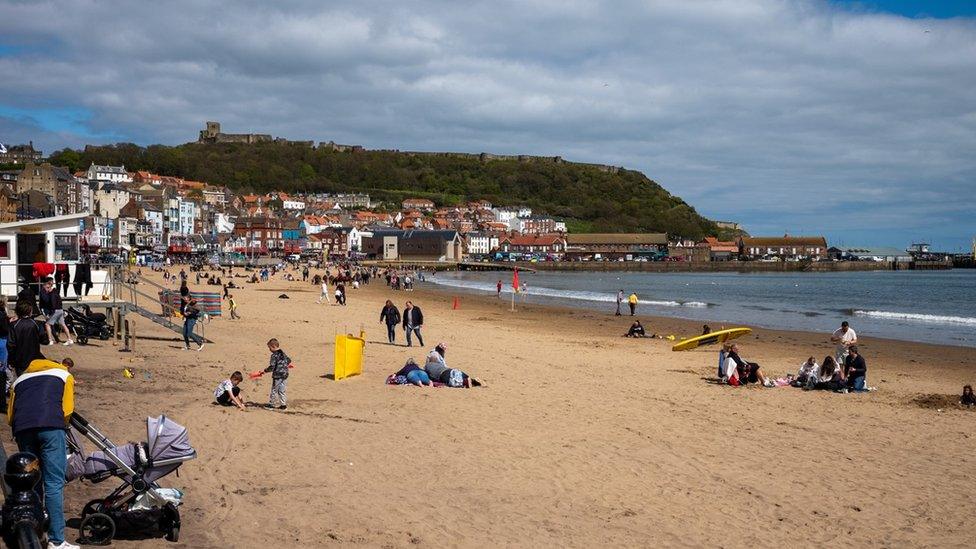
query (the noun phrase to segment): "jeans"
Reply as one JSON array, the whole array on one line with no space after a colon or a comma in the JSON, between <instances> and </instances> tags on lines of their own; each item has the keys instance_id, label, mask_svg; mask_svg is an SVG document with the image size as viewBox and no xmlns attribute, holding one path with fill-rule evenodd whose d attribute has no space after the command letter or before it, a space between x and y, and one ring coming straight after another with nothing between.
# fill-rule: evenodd
<instances>
[{"instance_id":1,"label":"jeans","mask_svg":"<svg viewBox=\"0 0 976 549\"><path fill-rule=\"evenodd\" d=\"M415 333L418 340L420 347L425 346L424 345L421 333L421 327L419 326L415 327L407 325L406 330L406 334L407 346L412 346L412 342L411 337L412 333Z\"/></svg>"},{"instance_id":2,"label":"jeans","mask_svg":"<svg viewBox=\"0 0 976 549\"><path fill-rule=\"evenodd\" d=\"M413 384L418 385L425 384L429 384L431 381L426 371L422 370L411 370L406 376L407 381Z\"/></svg>"},{"instance_id":3,"label":"jeans","mask_svg":"<svg viewBox=\"0 0 976 549\"><path fill-rule=\"evenodd\" d=\"M390 344L395 343L395 332L396 324L387 324L388 334L388 338Z\"/></svg>"},{"instance_id":4,"label":"jeans","mask_svg":"<svg viewBox=\"0 0 976 549\"><path fill-rule=\"evenodd\" d=\"M42 482L38 483L36 490L41 497L50 519L48 530L48 541L57 545L64 541L65 520L63 506L63 492L67 464L66 453L66 432L62 429L42 429L22 432L16 436L19 450L32 453L41 460Z\"/></svg>"},{"instance_id":5,"label":"jeans","mask_svg":"<svg viewBox=\"0 0 976 549\"><path fill-rule=\"evenodd\" d=\"M269 399L269 403L271 406L275 406L276 399L278 401L280 406L286 406L286 396L287 378L282 379L273 379L272 384L271 391Z\"/></svg>"},{"instance_id":6,"label":"jeans","mask_svg":"<svg viewBox=\"0 0 976 549\"><path fill-rule=\"evenodd\" d=\"M847 384L848 388L853 391L858 392L862 392L866 390L866 381L865 376L861 376L857 377L848 379Z\"/></svg>"},{"instance_id":7,"label":"jeans","mask_svg":"<svg viewBox=\"0 0 976 549\"><path fill-rule=\"evenodd\" d=\"M193 331L197 320L196 318L185 318L183 329L183 335L184 341L186 346L189 347L191 337L199 346L202 341Z\"/></svg>"}]
</instances>

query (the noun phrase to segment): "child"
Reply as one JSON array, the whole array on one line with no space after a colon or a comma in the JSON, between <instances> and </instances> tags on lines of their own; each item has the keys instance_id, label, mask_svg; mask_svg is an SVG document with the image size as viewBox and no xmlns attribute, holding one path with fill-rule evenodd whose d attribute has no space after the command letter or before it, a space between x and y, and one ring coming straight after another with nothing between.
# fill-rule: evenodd
<instances>
[{"instance_id":1,"label":"child","mask_svg":"<svg viewBox=\"0 0 976 549\"><path fill-rule=\"evenodd\" d=\"M976 396L974 396L973 389L971 385L966 385L963 389L963 393L960 402L961 405L972 407L972 406L976 406Z\"/></svg>"},{"instance_id":2,"label":"child","mask_svg":"<svg viewBox=\"0 0 976 549\"><path fill-rule=\"evenodd\" d=\"M811 356L799 367L797 375L791 384L795 387L803 387L809 384L812 377L814 384L816 381L815 377L821 366L817 363L815 358Z\"/></svg>"},{"instance_id":3,"label":"child","mask_svg":"<svg viewBox=\"0 0 976 549\"><path fill-rule=\"evenodd\" d=\"M225 406L236 405L241 411L246 411L245 404L240 396L241 390L238 385L243 381L243 376L240 371L236 371L231 374L230 378L221 382L214 391L215 402L220 405Z\"/></svg>"},{"instance_id":4,"label":"child","mask_svg":"<svg viewBox=\"0 0 976 549\"><path fill-rule=\"evenodd\" d=\"M269 402L264 408L273 409L277 400L279 404L278 409L283 410L287 409L286 396L286 391L287 381L291 359L285 354L276 338L272 338L266 343L271 354L268 367L263 372L272 372L272 385Z\"/></svg>"},{"instance_id":5,"label":"child","mask_svg":"<svg viewBox=\"0 0 976 549\"><path fill-rule=\"evenodd\" d=\"M230 312L230 319L241 319L237 312L237 305L235 300L233 294L229 294L228 300Z\"/></svg>"}]
</instances>

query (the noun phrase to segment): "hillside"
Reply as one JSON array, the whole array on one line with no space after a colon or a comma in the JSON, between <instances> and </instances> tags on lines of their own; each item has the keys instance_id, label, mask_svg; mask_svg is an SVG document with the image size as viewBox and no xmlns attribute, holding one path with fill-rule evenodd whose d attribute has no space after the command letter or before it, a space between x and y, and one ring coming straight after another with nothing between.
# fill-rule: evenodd
<instances>
[{"instance_id":1,"label":"hillside","mask_svg":"<svg viewBox=\"0 0 976 549\"><path fill-rule=\"evenodd\" d=\"M376 199L395 204L407 197L427 197L439 205L447 205L484 198L498 205L528 205L538 212L565 219L571 232L620 232L637 231L664 232L694 239L718 233L714 224L640 172L621 169L613 173L591 165L548 161L543 159L483 161L472 155L417 155L392 151L337 152L300 146L268 143L264 144L187 144L173 147L158 145L143 147L131 144L86 147L84 151L66 149L52 154L51 161L74 170L86 169L90 163L124 165L129 171L142 170L227 186L237 191L366 192Z\"/></svg>"}]
</instances>

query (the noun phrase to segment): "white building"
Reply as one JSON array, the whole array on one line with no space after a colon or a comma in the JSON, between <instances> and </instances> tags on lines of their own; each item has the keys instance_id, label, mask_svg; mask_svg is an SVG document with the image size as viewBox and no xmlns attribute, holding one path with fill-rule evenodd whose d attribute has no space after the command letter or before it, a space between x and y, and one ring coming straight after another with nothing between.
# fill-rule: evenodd
<instances>
[{"instance_id":1,"label":"white building","mask_svg":"<svg viewBox=\"0 0 976 549\"><path fill-rule=\"evenodd\" d=\"M197 204L191 200L178 198L179 203L178 226L177 232L184 235L189 235L194 234L195 221L199 214Z\"/></svg>"},{"instance_id":2,"label":"white building","mask_svg":"<svg viewBox=\"0 0 976 549\"><path fill-rule=\"evenodd\" d=\"M498 248L499 244L499 239L497 235L484 233L473 232L466 235L467 245L467 253L470 255L487 255L493 250Z\"/></svg>"},{"instance_id":3,"label":"white building","mask_svg":"<svg viewBox=\"0 0 976 549\"><path fill-rule=\"evenodd\" d=\"M229 234L233 233L235 223L232 216L223 212L219 212L215 213L214 228L217 234Z\"/></svg>"},{"instance_id":4,"label":"white building","mask_svg":"<svg viewBox=\"0 0 976 549\"><path fill-rule=\"evenodd\" d=\"M361 251L362 241L362 234L357 227L353 226L349 229L347 237L347 249L350 251Z\"/></svg>"},{"instance_id":5,"label":"white building","mask_svg":"<svg viewBox=\"0 0 976 549\"><path fill-rule=\"evenodd\" d=\"M119 167L115 166L104 166L96 165L92 163L89 168L87 174L89 181L98 182L123 183L130 183L133 181L124 167L124 165Z\"/></svg>"},{"instance_id":6,"label":"white building","mask_svg":"<svg viewBox=\"0 0 976 549\"><path fill-rule=\"evenodd\" d=\"M282 201L282 207L284 210L297 211L304 211L306 205L304 201L298 200L294 198L290 198Z\"/></svg>"},{"instance_id":7,"label":"white building","mask_svg":"<svg viewBox=\"0 0 976 549\"><path fill-rule=\"evenodd\" d=\"M164 220L162 211L154 209L144 205L143 208L144 216L144 220L150 224L152 232L161 236L163 232L164 224Z\"/></svg>"}]
</instances>

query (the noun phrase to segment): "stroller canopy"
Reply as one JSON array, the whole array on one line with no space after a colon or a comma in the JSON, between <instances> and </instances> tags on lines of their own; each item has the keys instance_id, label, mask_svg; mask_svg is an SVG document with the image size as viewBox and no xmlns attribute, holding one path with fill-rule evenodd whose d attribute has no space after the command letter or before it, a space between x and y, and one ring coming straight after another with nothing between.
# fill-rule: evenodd
<instances>
[{"instance_id":1,"label":"stroller canopy","mask_svg":"<svg viewBox=\"0 0 976 549\"><path fill-rule=\"evenodd\" d=\"M195 458L195 450L190 446L187 428L164 416L147 418L147 436L144 448L150 464L145 473L144 479L152 483L177 469L184 461ZM111 454L130 467L135 468L139 463L139 447L142 443L131 443L120 446L103 448L87 457L83 455L83 449L73 429L69 435L80 452L69 457L67 476L69 481L81 477L98 477L121 469L108 454ZM155 465L158 461L176 460L162 465ZM85 436L98 444L87 432L82 432Z\"/></svg>"}]
</instances>

